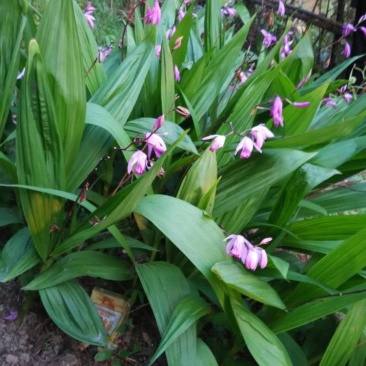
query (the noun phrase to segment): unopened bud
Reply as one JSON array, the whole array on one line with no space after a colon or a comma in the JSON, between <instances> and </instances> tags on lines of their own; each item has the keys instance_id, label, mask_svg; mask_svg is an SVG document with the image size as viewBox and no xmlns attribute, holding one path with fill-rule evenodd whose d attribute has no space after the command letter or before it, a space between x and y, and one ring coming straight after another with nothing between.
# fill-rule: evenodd
<instances>
[{"instance_id":1,"label":"unopened bud","mask_svg":"<svg viewBox=\"0 0 366 366\"><path fill-rule=\"evenodd\" d=\"M176 107L176 112L180 115L185 118L189 118L191 114L190 115L190 111L186 108L181 106L177 106L179 107Z\"/></svg>"}]
</instances>

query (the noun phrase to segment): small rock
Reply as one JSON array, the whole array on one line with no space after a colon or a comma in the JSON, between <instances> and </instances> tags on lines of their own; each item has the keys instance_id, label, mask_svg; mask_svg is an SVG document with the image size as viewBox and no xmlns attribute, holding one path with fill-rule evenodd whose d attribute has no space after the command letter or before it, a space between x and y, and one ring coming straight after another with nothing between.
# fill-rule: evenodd
<instances>
[{"instance_id":1,"label":"small rock","mask_svg":"<svg viewBox=\"0 0 366 366\"><path fill-rule=\"evenodd\" d=\"M20 359L22 362L22 364L28 364L30 360L30 355L27 353L21 353L20 355Z\"/></svg>"},{"instance_id":2,"label":"small rock","mask_svg":"<svg viewBox=\"0 0 366 366\"><path fill-rule=\"evenodd\" d=\"M5 359L6 363L10 364L15 365L19 363L19 360L17 356L11 354L7 354Z\"/></svg>"}]
</instances>

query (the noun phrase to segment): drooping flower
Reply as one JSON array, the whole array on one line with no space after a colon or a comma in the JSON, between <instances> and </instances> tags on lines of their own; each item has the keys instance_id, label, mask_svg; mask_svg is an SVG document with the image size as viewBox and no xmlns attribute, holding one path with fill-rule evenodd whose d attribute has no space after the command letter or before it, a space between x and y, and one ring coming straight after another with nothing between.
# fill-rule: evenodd
<instances>
[{"instance_id":1,"label":"drooping flower","mask_svg":"<svg viewBox=\"0 0 366 366\"><path fill-rule=\"evenodd\" d=\"M323 99L322 104L325 105L326 105L333 108L337 106L337 104L333 99L332 101L331 97L327 97Z\"/></svg>"},{"instance_id":2,"label":"drooping flower","mask_svg":"<svg viewBox=\"0 0 366 366\"><path fill-rule=\"evenodd\" d=\"M181 77L180 78L180 73L178 68L176 64L174 67L174 79L178 82L180 81Z\"/></svg>"},{"instance_id":3,"label":"drooping flower","mask_svg":"<svg viewBox=\"0 0 366 366\"><path fill-rule=\"evenodd\" d=\"M177 106L175 110L179 115L185 118L186 118L190 117L191 113L190 113L189 109L186 108L181 106Z\"/></svg>"},{"instance_id":4,"label":"drooping flower","mask_svg":"<svg viewBox=\"0 0 366 366\"><path fill-rule=\"evenodd\" d=\"M226 140L226 136L224 135L210 135L203 138L201 139L205 141L213 139L209 149L213 152L223 147Z\"/></svg>"},{"instance_id":5,"label":"drooping flower","mask_svg":"<svg viewBox=\"0 0 366 366\"><path fill-rule=\"evenodd\" d=\"M108 56L109 56L112 51L113 47L114 46L110 45L105 48L101 47L98 47L98 57L97 55L98 61L99 63L103 63Z\"/></svg>"},{"instance_id":6,"label":"drooping flower","mask_svg":"<svg viewBox=\"0 0 366 366\"><path fill-rule=\"evenodd\" d=\"M162 46L160 45L156 45L155 48L155 53L157 57L160 57L161 53Z\"/></svg>"},{"instance_id":7,"label":"drooping flower","mask_svg":"<svg viewBox=\"0 0 366 366\"><path fill-rule=\"evenodd\" d=\"M349 58L351 54L351 48L349 43L347 42L346 41L345 46L342 52L340 53L343 55L347 58Z\"/></svg>"},{"instance_id":8,"label":"drooping flower","mask_svg":"<svg viewBox=\"0 0 366 366\"><path fill-rule=\"evenodd\" d=\"M256 147L258 146L254 144L253 140L246 136L244 136L241 140L237 146L235 151L234 154L235 155L237 154L239 150L241 150L240 157L240 158L244 158L246 159L250 157L253 150L254 145L258 151L261 152L262 152L260 148Z\"/></svg>"},{"instance_id":9,"label":"drooping flower","mask_svg":"<svg viewBox=\"0 0 366 366\"><path fill-rule=\"evenodd\" d=\"M87 5L84 10L84 16L88 23L91 29L92 28L93 30L94 26L94 23L95 19L92 15L92 14L96 9L92 6L91 1L88 1Z\"/></svg>"},{"instance_id":10,"label":"drooping flower","mask_svg":"<svg viewBox=\"0 0 366 366\"><path fill-rule=\"evenodd\" d=\"M179 21L180 23L186 14L186 10L185 12L181 6L178 10L178 23Z\"/></svg>"},{"instance_id":11,"label":"drooping flower","mask_svg":"<svg viewBox=\"0 0 366 366\"><path fill-rule=\"evenodd\" d=\"M148 145L148 157L150 160L151 156L153 150L155 154L158 159L167 149L164 141L158 134L152 133L146 133L145 136L145 140Z\"/></svg>"},{"instance_id":12,"label":"drooping flower","mask_svg":"<svg viewBox=\"0 0 366 366\"><path fill-rule=\"evenodd\" d=\"M270 111L270 114L273 118L273 122L276 127L280 126L282 127L284 126L283 121L283 117L282 113L283 105L282 99L278 96L277 95Z\"/></svg>"},{"instance_id":13,"label":"drooping flower","mask_svg":"<svg viewBox=\"0 0 366 366\"><path fill-rule=\"evenodd\" d=\"M274 134L263 124L261 124L256 126L251 129L251 134L255 142L255 146L259 149L261 149L266 139L274 137Z\"/></svg>"},{"instance_id":14,"label":"drooping flower","mask_svg":"<svg viewBox=\"0 0 366 366\"><path fill-rule=\"evenodd\" d=\"M345 102L350 103L350 101L351 101L353 97L351 93L344 93L343 98L347 101Z\"/></svg>"},{"instance_id":15,"label":"drooping flower","mask_svg":"<svg viewBox=\"0 0 366 366\"><path fill-rule=\"evenodd\" d=\"M304 79L303 79L297 84L296 89L297 90L306 84L309 80L311 75L311 70Z\"/></svg>"},{"instance_id":16,"label":"drooping flower","mask_svg":"<svg viewBox=\"0 0 366 366\"><path fill-rule=\"evenodd\" d=\"M241 235L231 235L224 239L224 241L230 239L228 243L227 242L226 250L227 254L240 259L241 258L246 254L248 250L248 246L252 248L252 244L245 238Z\"/></svg>"},{"instance_id":17,"label":"drooping flower","mask_svg":"<svg viewBox=\"0 0 366 366\"><path fill-rule=\"evenodd\" d=\"M166 116L162 115L158 117L155 121L153 125L152 131L154 132L161 128L164 123L165 119L165 117Z\"/></svg>"},{"instance_id":18,"label":"drooping flower","mask_svg":"<svg viewBox=\"0 0 366 366\"><path fill-rule=\"evenodd\" d=\"M168 40L170 40L174 33L175 33L176 29L175 25L174 24L171 28L167 29L166 34L167 41Z\"/></svg>"},{"instance_id":19,"label":"drooping flower","mask_svg":"<svg viewBox=\"0 0 366 366\"><path fill-rule=\"evenodd\" d=\"M18 316L18 312L13 310L10 310L10 311L9 315L8 315L2 318L5 320L12 321L16 320Z\"/></svg>"},{"instance_id":20,"label":"drooping flower","mask_svg":"<svg viewBox=\"0 0 366 366\"><path fill-rule=\"evenodd\" d=\"M355 32L357 29L352 25L354 24L349 23L344 25L343 24L342 31L342 35L343 37L347 37L351 32Z\"/></svg>"},{"instance_id":21,"label":"drooping flower","mask_svg":"<svg viewBox=\"0 0 366 366\"><path fill-rule=\"evenodd\" d=\"M293 106L297 108L305 108L309 106L310 104L310 102L296 102L292 103Z\"/></svg>"},{"instance_id":22,"label":"drooping flower","mask_svg":"<svg viewBox=\"0 0 366 366\"><path fill-rule=\"evenodd\" d=\"M290 36L294 33L292 32L288 32L288 33L284 38L282 47L280 51L280 55L282 60L286 58L287 56L291 54L292 51L290 47L293 42L294 41L290 40Z\"/></svg>"},{"instance_id":23,"label":"drooping flower","mask_svg":"<svg viewBox=\"0 0 366 366\"><path fill-rule=\"evenodd\" d=\"M17 80L19 80L23 78L25 73L25 67L24 67L21 72L17 74Z\"/></svg>"},{"instance_id":24,"label":"drooping flower","mask_svg":"<svg viewBox=\"0 0 366 366\"><path fill-rule=\"evenodd\" d=\"M277 13L279 15L282 17L284 17L285 13L285 8L284 3L280 0L279 1Z\"/></svg>"},{"instance_id":25,"label":"drooping flower","mask_svg":"<svg viewBox=\"0 0 366 366\"><path fill-rule=\"evenodd\" d=\"M144 19L147 25L152 24L156 25L159 24L160 24L161 18L161 10L159 4L160 3L156 0L155 1L153 7L152 6L151 10L147 4L147 10L145 16L141 19Z\"/></svg>"},{"instance_id":26,"label":"drooping flower","mask_svg":"<svg viewBox=\"0 0 366 366\"><path fill-rule=\"evenodd\" d=\"M251 250L249 250L247 255L245 259L245 263L244 263L247 268L254 271L257 267L259 265L261 269L265 268L268 263L268 259L266 251L264 249L257 247L255 247Z\"/></svg>"},{"instance_id":27,"label":"drooping flower","mask_svg":"<svg viewBox=\"0 0 366 366\"><path fill-rule=\"evenodd\" d=\"M233 18L236 14L236 9L234 7L230 6L230 2L226 2L224 6L221 10L222 17L223 16L227 16L231 18Z\"/></svg>"},{"instance_id":28,"label":"drooping flower","mask_svg":"<svg viewBox=\"0 0 366 366\"><path fill-rule=\"evenodd\" d=\"M139 150L137 150L131 157L128 163L127 171L130 175L132 171L136 174L141 175L146 171L147 165L147 157L145 153Z\"/></svg>"},{"instance_id":29,"label":"drooping flower","mask_svg":"<svg viewBox=\"0 0 366 366\"><path fill-rule=\"evenodd\" d=\"M362 26L358 28L360 29L359 30L363 32L363 33L366 38L366 27Z\"/></svg>"},{"instance_id":30,"label":"drooping flower","mask_svg":"<svg viewBox=\"0 0 366 366\"><path fill-rule=\"evenodd\" d=\"M262 29L261 32L264 37L263 41L262 43L265 48L269 48L272 45L277 42L277 37L273 35L266 31L267 30Z\"/></svg>"}]
</instances>

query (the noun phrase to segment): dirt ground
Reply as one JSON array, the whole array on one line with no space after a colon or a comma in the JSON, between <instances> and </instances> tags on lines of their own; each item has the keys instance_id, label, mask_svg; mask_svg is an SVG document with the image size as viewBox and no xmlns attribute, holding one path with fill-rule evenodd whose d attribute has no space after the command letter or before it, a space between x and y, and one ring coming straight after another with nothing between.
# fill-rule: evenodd
<instances>
[{"instance_id":1,"label":"dirt ground","mask_svg":"<svg viewBox=\"0 0 366 366\"><path fill-rule=\"evenodd\" d=\"M94 366L117 365L142 366L146 364L153 354L157 346L156 336L157 331L148 307L143 307L132 309L133 319L132 326L121 335L118 348L110 360L102 362L95 361L94 356L98 353L98 348L93 346L85 347L79 342L70 338L57 328L47 316L37 300L23 318L21 316L14 320L4 320L12 311L21 312L24 305L25 298L17 282L13 281L9 283L0 284L0 366L14 365L23 366ZM162 365L166 363L162 360L155 365ZM118 352L123 352L123 356L117 357Z\"/></svg>"}]
</instances>

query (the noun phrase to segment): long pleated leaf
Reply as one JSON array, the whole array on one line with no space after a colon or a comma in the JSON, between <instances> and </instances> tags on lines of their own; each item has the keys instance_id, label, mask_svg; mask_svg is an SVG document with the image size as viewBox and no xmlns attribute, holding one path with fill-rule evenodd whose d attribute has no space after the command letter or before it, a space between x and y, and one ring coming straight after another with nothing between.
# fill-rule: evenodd
<instances>
[{"instance_id":1,"label":"long pleated leaf","mask_svg":"<svg viewBox=\"0 0 366 366\"><path fill-rule=\"evenodd\" d=\"M341 294L330 297L326 297L311 301L294 309L283 316L277 316L274 320L267 322L270 328L276 333L280 333L297 328L333 313L366 298L366 291L354 294Z\"/></svg>"},{"instance_id":2,"label":"long pleated leaf","mask_svg":"<svg viewBox=\"0 0 366 366\"><path fill-rule=\"evenodd\" d=\"M32 242L28 228L23 228L10 238L5 245L1 253L0 262L0 282L6 282L13 279L33 267L41 261L35 249Z\"/></svg>"},{"instance_id":3,"label":"long pleated leaf","mask_svg":"<svg viewBox=\"0 0 366 366\"><path fill-rule=\"evenodd\" d=\"M83 63L83 73L86 77L85 82L89 91L93 95L97 91L100 86L106 79L106 74L104 70L103 65L97 62L98 50L98 46L94 36L92 30L88 24L80 8L75 1L73 3L74 7L74 11L77 29L78 37L80 41L81 51Z\"/></svg>"},{"instance_id":4,"label":"long pleated leaf","mask_svg":"<svg viewBox=\"0 0 366 366\"><path fill-rule=\"evenodd\" d=\"M73 281L69 281L39 291L42 302L49 316L62 331L74 338L82 342L93 345L102 346L106 346L108 342L106 333L98 313L95 306L83 288L77 283Z\"/></svg>"},{"instance_id":5,"label":"long pleated leaf","mask_svg":"<svg viewBox=\"0 0 366 366\"><path fill-rule=\"evenodd\" d=\"M279 296L272 288L269 284L261 279L245 270L242 265L229 261L217 263L212 267L212 271L225 283L231 288L246 296L263 303L272 306L282 309L286 308L285 304L282 301Z\"/></svg>"},{"instance_id":6,"label":"long pleated leaf","mask_svg":"<svg viewBox=\"0 0 366 366\"><path fill-rule=\"evenodd\" d=\"M366 254L364 250L366 243L366 229L363 229L347 239L315 264L306 275L331 287L336 288L345 282L350 278L361 270L366 266ZM291 294L286 301L304 301L324 294L324 290L305 284L300 284Z\"/></svg>"},{"instance_id":7,"label":"long pleated leaf","mask_svg":"<svg viewBox=\"0 0 366 366\"><path fill-rule=\"evenodd\" d=\"M47 270L39 275L22 289L27 290L38 290L54 286L56 285L81 276L85 276L98 277L109 280L120 281L131 279L132 277L131 265L117 258L99 252L87 251L82 251L78 252L72 253L62 258L55 263Z\"/></svg>"},{"instance_id":8,"label":"long pleated leaf","mask_svg":"<svg viewBox=\"0 0 366 366\"><path fill-rule=\"evenodd\" d=\"M288 366L292 365L288 354L285 348L281 342L273 332L256 316L241 303L237 298L230 297L233 310L243 337L252 355L259 365Z\"/></svg>"},{"instance_id":9,"label":"long pleated leaf","mask_svg":"<svg viewBox=\"0 0 366 366\"><path fill-rule=\"evenodd\" d=\"M224 298L225 286L214 274L211 269L214 264L231 259L225 254L224 236L221 230L210 217L207 216L203 211L184 201L172 197L161 195L152 195L144 198L136 208L136 212L144 216L149 220L181 250L188 258L209 281L216 293L220 302L223 304Z\"/></svg>"},{"instance_id":10,"label":"long pleated leaf","mask_svg":"<svg viewBox=\"0 0 366 366\"><path fill-rule=\"evenodd\" d=\"M1 56L0 71L0 140L4 130L6 121L11 103L19 65L20 48L24 29L26 25L27 19L26 15L28 6L27 1L24 0L19 2L14 1L0 0L0 34L2 35L0 38L0 52Z\"/></svg>"},{"instance_id":11,"label":"long pleated leaf","mask_svg":"<svg viewBox=\"0 0 366 366\"><path fill-rule=\"evenodd\" d=\"M40 24L36 37L43 55L46 73L51 76L51 92L53 96L55 105L55 111L58 119L59 129L64 151L68 151L65 157L65 165L68 173L73 163L79 147L83 132L85 120L86 106L85 75L81 47L74 10L74 0L68 0L61 1L55 0L51 0L48 4Z\"/></svg>"},{"instance_id":12,"label":"long pleated leaf","mask_svg":"<svg viewBox=\"0 0 366 366\"><path fill-rule=\"evenodd\" d=\"M273 150L272 149L252 157L249 161L238 160L219 173L223 175L222 179L218 185L217 194L214 210L214 215L219 216L236 207L245 199L256 192L266 189L292 172L311 158L315 154L292 150L283 149Z\"/></svg>"},{"instance_id":13,"label":"long pleated leaf","mask_svg":"<svg viewBox=\"0 0 366 366\"><path fill-rule=\"evenodd\" d=\"M65 186L65 178L64 157L61 136L59 132L58 117L56 111L49 80L42 59L37 42L32 40L29 47L29 55L26 67L26 73L22 85L20 101L20 117L18 123L16 141L17 163L18 182L22 184L63 190ZM53 246L50 229L53 224L60 225L62 214L62 201L57 198L31 191L19 191L23 210L36 248L42 259L46 258Z\"/></svg>"},{"instance_id":14,"label":"long pleated leaf","mask_svg":"<svg viewBox=\"0 0 366 366\"><path fill-rule=\"evenodd\" d=\"M155 360L175 341L187 330L201 318L209 313L209 308L201 298L197 297L190 296L182 299L180 303L176 307L173 312L170 320L168 324L165 332L163 336L160 344L154 355L150 361L151 366Z\"/></svg>"},{"instance_id":15,"label":"long pleated leaf","mask_svg":"<svg viewBox=\"0 0 366 366\"><path fill-rule=\"evenodd\" d=\"M361 300L353 305L339 326L332 338L330 344L329 344L321 361L320 366L331 366L336 364L342 366L346 364L352 353L357 347L362 332L363 332L366 325L366 314L365 310L366 304L366 300Z\"/></svg>"},{"instance_id":16,"label":"long pleated leaf","mask_svg":"<svg viewBox=\"0 0 366 366\"><path fill-rule=\"evenodd\" d=\"M141 43L121 64L107 79L93 96L90 101L105 107L118 122L123 126L126 122L136 102L153 58L155 57L153 45L148 43Z\"/></svg>"},{"instance_id":17,"label":"long pleated leaf","mask_svg":"<svg viewBox=\"0 0 366 366\"><path fill-rule=\"evenodd\" d=\"M160 334L162 335L167 331L170 320L174 312L174 310L183 299L191 294L189 285L183 274L177 267L165 262L153 262L135 266L136 270L155 316ZM191 365L195 364L196 343L197 339L195 325L190 324L187 330L166 349L169 366L180 365Z\"/></svg>"}]
</instances>

